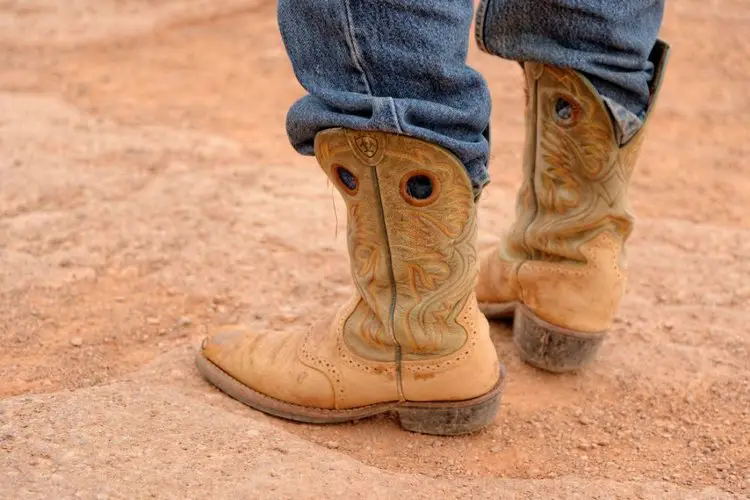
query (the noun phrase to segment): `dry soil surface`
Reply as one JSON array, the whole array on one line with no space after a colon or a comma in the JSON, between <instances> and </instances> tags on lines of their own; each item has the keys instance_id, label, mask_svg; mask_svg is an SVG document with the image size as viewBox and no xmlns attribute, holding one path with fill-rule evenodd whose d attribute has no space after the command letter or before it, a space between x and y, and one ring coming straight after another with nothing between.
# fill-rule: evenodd
<instances>
[{"instance_id":1,"label":"dry soil surface","mask_svg":"<svg viewBox=\"0 0 750 500\"><path fill-rule=\"evenodd\" d=\"M404 433L390 417L331 427L299 425L268 418L227 398L204 383L191 364L196 345L207 331L225 321L243 321L256 328L302 329L348 293L342 206L311 159L296 156L284 138L285 109L301 94L281 45L272 2L253 0L0 0L0 398L0 498L472 498L745 498L750 491L750 216L746 199L750 193L750 44L746 34L750 7L744 0L670 2L663 35L675 48L666 84L630 193L640 219L629 250L631 282L615 327L596 364L582 373L553 377L523 365L513 349L507 325L493 326L494 341L510 373L501 414L492 428L467 438L438 438ZM518 66L472 51L471 63L486 75L494 96L493 182L481 204L482 231L496 235L509 222L520 173L523 94Z\"/></svg>"}]
</instances>

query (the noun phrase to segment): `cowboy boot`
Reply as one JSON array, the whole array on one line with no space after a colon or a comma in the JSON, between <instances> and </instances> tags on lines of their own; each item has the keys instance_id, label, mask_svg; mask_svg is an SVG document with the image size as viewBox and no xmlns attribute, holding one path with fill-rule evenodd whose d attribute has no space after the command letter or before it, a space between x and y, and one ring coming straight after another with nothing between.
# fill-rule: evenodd
<instances>
[{"instance_id":1,"label":"cowboy boot","mask_svg":"<svg viewBox=\"0 0 750 500\"><path fill-rule=\"evenodd\" d=\"M383 133L330 129L319 133L315 142L315 156L346 202L348 247L356 293L331 318L306 331L256 332L227 326L205 340L196 360L199 370L214 385L241 402L266 413L293 420L312 423L337 423L394 411L405 429L429 434L450 435L473 432L492 423L499 407L503 376L485 317L479 312L474 291L478 269L476 246L476 209L470 180L463 166L449 151L417 139Z\"/></svg>"},{"instance_id":2,"label":"cowboy boot","mask_svg":"<svg viewBox=\"0 0 750 500\"><path fill-rule=\"evenodd\" d=\"M526 142L523 167L524 179L517 198L515 221L501 243L480 252L480 272L477 295L481 310L491 319L514 315L514 339L524 360L542 369L557 372L575 370L592 361L607 331L611 327L625 286L626 276L625 244L633 228L633 217L628 202L627 187L646 133L645 125L621 147L608 106L589 81L577 71L528 62L524 66L527 88ZM651 56L656 67L646 119L647 123L660 86L668 54L668 45L658 42Z\"/></svg>"}]
</instances>

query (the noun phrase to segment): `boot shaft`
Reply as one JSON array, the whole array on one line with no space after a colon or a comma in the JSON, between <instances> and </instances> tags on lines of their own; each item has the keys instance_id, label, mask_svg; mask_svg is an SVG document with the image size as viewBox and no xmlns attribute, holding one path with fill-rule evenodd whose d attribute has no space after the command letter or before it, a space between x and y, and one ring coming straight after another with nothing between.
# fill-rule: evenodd
<instances>
[{"instance_id":1,"label":"boot shaft","mask_svg":"<svg viewBox=\"0 0 750 500\"><path fill-rule=\"evenodd\" d=\"M452 154L437 146L412 138L377 132L361 132L343 129L331 129L317 134L316 155L321 167L344 198L347 210L347 237L352 276L358 293L362 299L352 314L345 318L344 335L349 347L365 358L384 361L393 359L418 360L447 355L459 350L467 340L474 318L468 318L466 313L475 303L474 288L477 272L476 237L476 210L471 183L463 166Z\"/></svg>"},{"instance_id":2,"label":"boot shaft","mask_svg":"<svg viewBox=\"0 0 750 500\"><path fill-rule=\"evenodd\" d=\"M553 261L567 260L586 261L579 246L607 231L623 246L633 229L633 216L628 202L627 189L646 131L646 127L662 82L668 51L666 44L658 41L651 56L656 68L653 80L651 97L643 127L624 145L619 144L609 109L601 96L586 78L574 70L558 68L536 63L524 63L527 91L526 145L524 155L524 179L516 202L516 220L509 233L506 249L512 258Z\"/></svg>"}]
</instances>

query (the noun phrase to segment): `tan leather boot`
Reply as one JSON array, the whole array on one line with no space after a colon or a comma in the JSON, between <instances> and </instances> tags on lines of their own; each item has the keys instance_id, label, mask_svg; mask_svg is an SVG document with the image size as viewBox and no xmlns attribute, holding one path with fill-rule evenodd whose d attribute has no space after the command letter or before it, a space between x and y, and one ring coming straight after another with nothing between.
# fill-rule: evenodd
<instances>
[{"instance_id":1,"label":"tan leather boot","mask_svg":"<svg viewBox=\"0 0 750 500\"><path fill-rule=\"evenodd\" d=\"M331 318L307 331L254 332L235 327L224 328L206 340L196 360L198 368L209 381L234 398L261 411L293 420L315 423L331 423L354 420L394 410L407 430L432 434L449 435L472 432L492 423L499 407L503 376L484 316L478 310L474 289L477 275L476 211L471 184L463 165L447 150L419 140L390 134L331 129L317 135L315 149L319 163L346 201L348 220L348 245L356 293Z\"/></svg>"},{"instance_id":2,"label":"tan leather boot","mask_svg":"<svg viewBox=\"0 0 750 500\"><path fill-rule=\"evenodd\" d=\"M625 244L633 228L633 217L628 203L627 188L645 133L645 126L623 146L618 142L610 112L602 98L586 78L575 71L527 62L524 67L528 89L526 145L524 163L524 180L517 198L515 222L501 243L480 253L481 270L477 291L480 308L490 319L515 314L514 338L524 360L548 371L567 371L577 369L591 361L613 321L624 289L626 277ZM660 41L651 54L655 67L649 115L661 84L669 47Z\"/></svg>"}]
</instances>

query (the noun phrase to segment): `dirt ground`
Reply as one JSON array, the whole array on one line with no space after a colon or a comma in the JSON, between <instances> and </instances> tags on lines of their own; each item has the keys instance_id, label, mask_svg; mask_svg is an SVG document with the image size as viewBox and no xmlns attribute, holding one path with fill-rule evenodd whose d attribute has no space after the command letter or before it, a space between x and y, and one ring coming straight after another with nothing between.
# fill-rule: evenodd
<instances>
[{"instance_id":1,"label":"dirt ground","mask_svg":"<svg viewBox=\"0 0 750 500\"><path fill-rule=\"evenodd\" d=\"M0 0L0 469L2 498L322 498L388 498L407 494L415 498L717 498L750 496L750 209L745 201L750 195L750 41L750 5L742 0L669 2L662 36L675 47L663 92L630 192L639 220L629 251L630 283L616 325L597 362L582 374L546 375L519 362L506 325L493 325L494 342L510 373L501 414L492 428L467 438L437 438L405 433L389 417L330 427L299 425L261 416L207 387L192 366L191 356L204 333L220 323L239 320L258 328L303 328L348 293L342 206L311 159L297 156L285 140L284 120L287 107L301 94L279 40L273 2L258 0ZM495 235L509 222L520 175L523 123L521 75L516 66L472 50L469 62L485 74L493 93L493 180L481 204L481 231Z\"/></svg>"}]
</instances>

